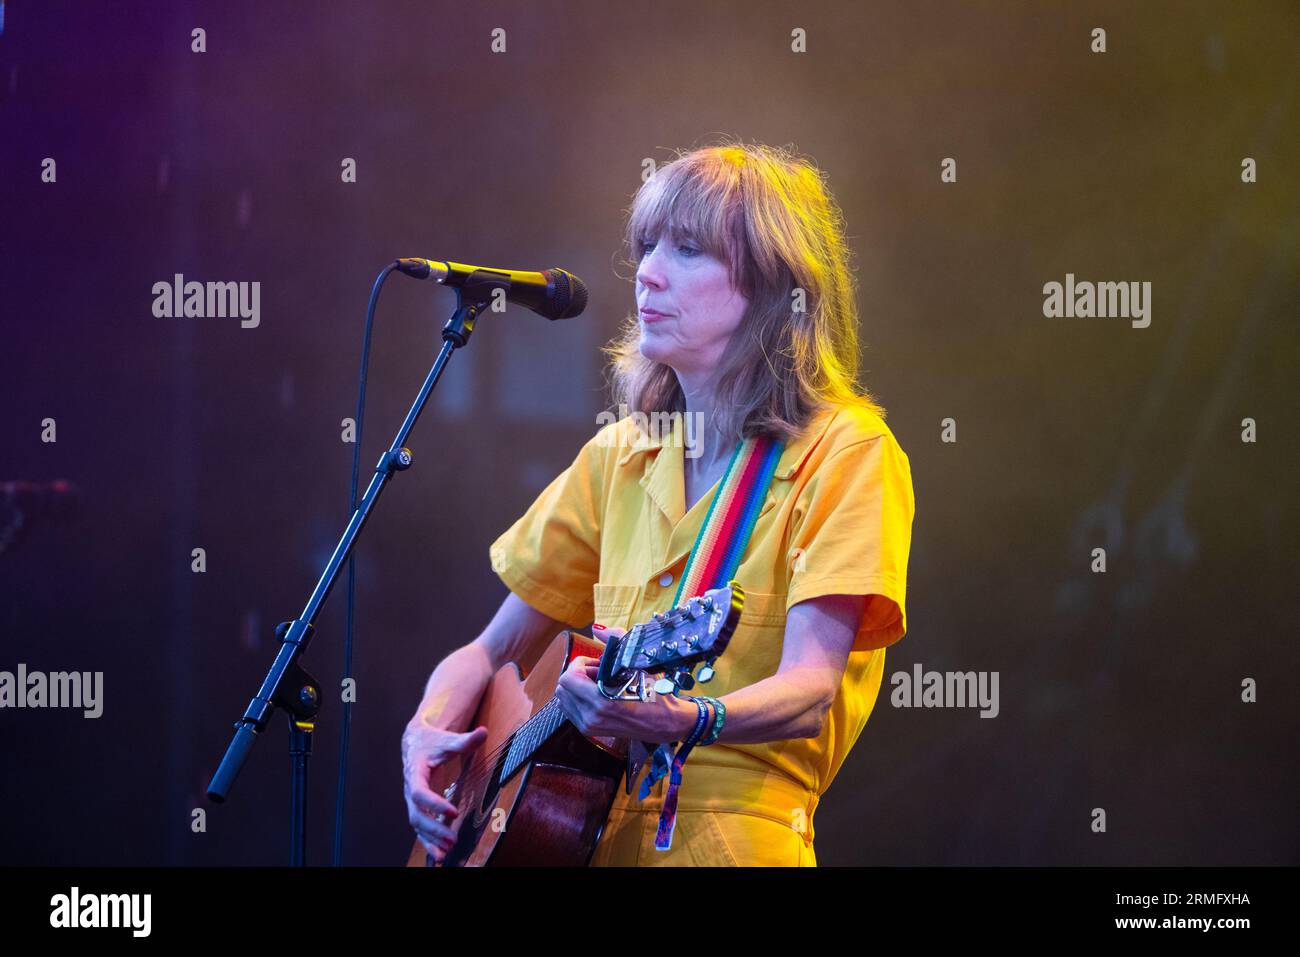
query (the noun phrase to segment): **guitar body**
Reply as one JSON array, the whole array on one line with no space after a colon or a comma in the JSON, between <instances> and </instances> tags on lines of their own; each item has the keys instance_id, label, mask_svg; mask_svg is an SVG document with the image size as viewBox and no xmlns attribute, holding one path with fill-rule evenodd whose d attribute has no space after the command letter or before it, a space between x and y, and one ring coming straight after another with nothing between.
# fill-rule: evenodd
<instances>
[{"instance_id":1,"label":"guitar body","mask_svg":"<svg viewBox=\"0 0 1300 957\"><path fill-rule=\"evenodd\" d=\"M551 701L561 674L575 656L601 657L603 644L566 630L555 637L525 681L514 663L502 667L490 682L471 726L486 725L489 737L473 755L451 761L433 771L431 789L444 794L454 784L450 799L461 812L449 824L457 833L457 839L442 866L587 866L594 852L626 768L626 744L614 738L587 738L566 720L538 743L530 758L501 783L500 778L513 735ZM428 851L417 839L406 866L429 866Z\"/></svg>"},{"instance_id":2,"label":"guitar body","mask_svg":"<svg viewBox=\"0 0 1300 957\"><path fill-rule=\"evenodd\" d=\"M449 824L457 837L442 866L585 866L590 863L619 787L634 783L648 751L645 743L583 735L566 719L554 695L560 676L575 657L599 658L595 685L610 700L650 700L650 695L694 686L693 668L704 662L697 680L708 682L738 623L744 600L743 589L734 580L639 624L620 636L610 632L607 644L566 630L554 638L525 680L515 664L504 665L488 684L471 727L486 726L487 739L473 754L452 759L431 773L430 786L454 804L459 812ZM417 839L407 862L408 866L433 866L432 857ZM660 674L655 693L647 690L646 677Z\"/></svg>"}]
</instances>

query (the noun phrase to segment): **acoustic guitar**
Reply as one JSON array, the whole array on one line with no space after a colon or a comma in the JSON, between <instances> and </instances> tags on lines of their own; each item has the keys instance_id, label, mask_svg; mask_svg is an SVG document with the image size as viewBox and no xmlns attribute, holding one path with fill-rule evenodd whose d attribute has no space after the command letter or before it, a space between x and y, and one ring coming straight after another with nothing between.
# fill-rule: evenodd
<instances>
[{"instance_id":1,"label":"acoustic guitar","mask_svg":"<svg viewBox=\"0 0 1300 957\"><path fill-rule=\"evenodd\" d=\"M567 630L557 635L524 681L515 663L504 665L489 682L471 727L487 726L489 736L472 755L453 758L431 772L431 789L442 792L460 811L449 824L457 835L441 866L586 866L594 853L622 778L630 792L642 762L654 746L610 737L586 737L566 718L553 694L562 672L576 656L600 657L597 682L608 694L629 700L644 700L647 676L659 675L653 690L664 694L709 680L739 621L744 591L736 582L708 592L604 642ZM417 839L406 866L436 866L433 857Z\"/></svg>"}]
</instances>

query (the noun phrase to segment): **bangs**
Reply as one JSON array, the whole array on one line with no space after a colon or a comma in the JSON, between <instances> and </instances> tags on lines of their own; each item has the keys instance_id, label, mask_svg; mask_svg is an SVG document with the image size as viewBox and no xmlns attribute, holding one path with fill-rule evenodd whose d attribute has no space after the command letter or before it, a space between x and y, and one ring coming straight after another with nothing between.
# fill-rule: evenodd
<instances>
[{"instance_id":1,"label":"bangs","mask_svg":"<svg viewBox=\"0 0 1300 957\"><path fill-rule=\"evenodd\" d=\"M717 259L729 264L733 280L740 276L744 230L740 186L740 168L723 152L688 156L662 167L640 187L633 202L626 237L631 264L639 262L643 242L656 240L666 231L674 242L689 240Z\"/></svg>"}]
</instances>

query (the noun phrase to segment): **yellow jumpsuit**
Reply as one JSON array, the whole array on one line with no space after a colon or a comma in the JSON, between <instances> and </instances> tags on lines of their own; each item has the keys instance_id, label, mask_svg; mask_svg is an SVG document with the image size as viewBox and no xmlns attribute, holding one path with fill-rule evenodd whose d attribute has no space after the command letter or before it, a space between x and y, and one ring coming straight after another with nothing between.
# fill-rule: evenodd
<instances>
[{"instance_id":1,"label":"yellow jumpsuit","mask_svg":"<svg viewBox=\"0 0 1300 957\"><path fill-rule=\"evenodd\" d=\"M666 781L659 782L644 803L620 789L592 862L593 866L756 865L815 866L813 813L866 722L882 682L885 648L906 634L905 591L914 502L909 460L882 419L866 410L844 406L819 413L801 438L785 446L736 577L746 596L739 625L710 682L694 690L718 698L777 673L787 612L796 603L827 594L869 595L837 695L818 738L696 747L685 764L671 850L655 850L654 835ZM490 549L493 567L507 586L531 607L578 628L594 622L625 629L671 607L678 581L718 485L686 511L682 426L648 437L627 417L603 427Z\"/></svg>"}]
</instances>

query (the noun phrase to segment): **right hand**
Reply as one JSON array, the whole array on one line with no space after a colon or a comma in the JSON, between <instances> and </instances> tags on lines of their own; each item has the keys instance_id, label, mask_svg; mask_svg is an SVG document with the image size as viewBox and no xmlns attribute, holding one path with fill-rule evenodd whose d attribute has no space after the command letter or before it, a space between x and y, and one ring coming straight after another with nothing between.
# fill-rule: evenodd
<instances>
[{"instance_id":1,"label":"right hand","mask_svg":"<svg viewBox=\"0 0 1300 957\"><path fill-rule=\"evenodd\" d=\"M488 730L484 725L467 732L459 733L429 726L415 718L407 727L402 739L402 753L404 769L404 791L408 812L408 821L435 862L440 864L455 842L456 832L438 817L450 822L459 813L456 805L430 787L430 773L455 755L469 755L486 741Z\"/></svg>"}]
</instances>

